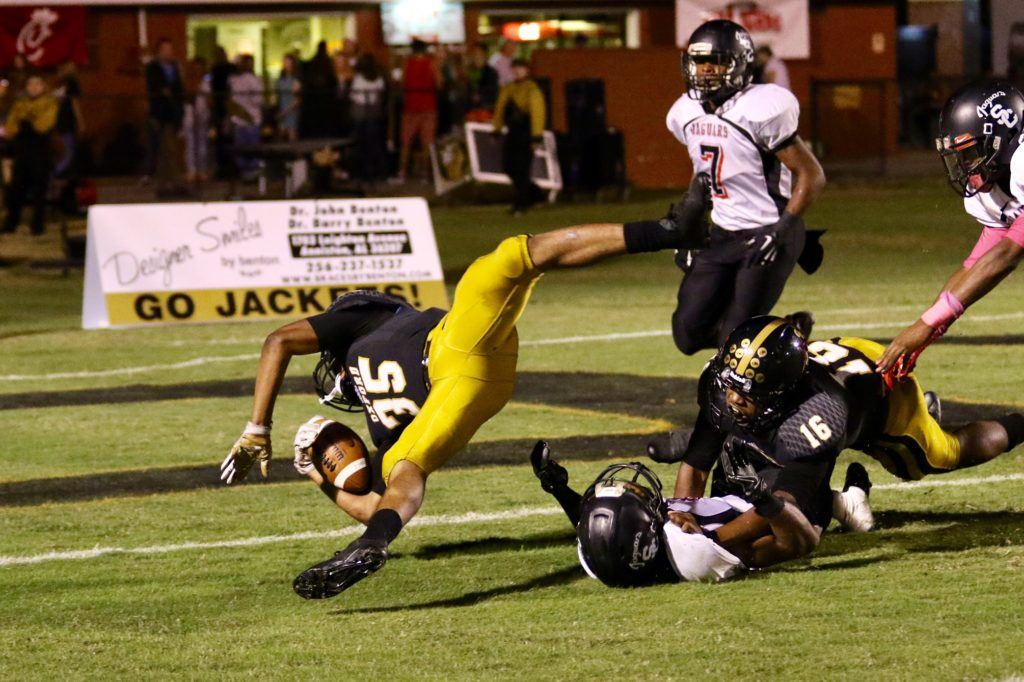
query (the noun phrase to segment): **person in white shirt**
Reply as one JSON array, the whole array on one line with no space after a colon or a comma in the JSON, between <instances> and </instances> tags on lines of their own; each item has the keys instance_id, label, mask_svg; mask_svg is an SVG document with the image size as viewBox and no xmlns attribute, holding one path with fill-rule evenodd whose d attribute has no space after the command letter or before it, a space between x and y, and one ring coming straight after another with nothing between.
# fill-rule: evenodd
<instances>
[{"instance_id":1,"label":"person in white shirt","mask_svg":"<svg viewBox=\"0 0 1024 682\"><path fill-rule=\"evenodd\" d=\"M488 63L497 73L499 88L514 82L516 78L515 72L512 63L515 57L517 50L517 43L510 41L506 41L502 43L499 51L494 54L489 58Z\"/></svg>"},{"instance_id":2,"label":"person in white shirt","mask_svg":"<svg viewBox=\"0 0 1024 682\"><path fill-rule=\"evenodd\" d=\"M1011 83L1000 79L966 85L949 97L941 112L937 150L945 162L949 183L963 199L964 209L983 229L971 254L944 284L934 304L892 341L876 366L890 384L908 377L921 351L944 333L968 307L983 297L1013 271L1024 257L1024 94Z\"/></svg>"},{"instance_id":3,"label":"person in white shirt","mask_svg":"<svg viewBox=\"0 0 1024 682\"><path fill-rule=\"evenodd\" d=\"M757 66L761 73L761 83L774 84L785 89L790 90L790 81L787 68L784 62L775 56L771 47L765 45L759 47L755 54L755 61Z\"/></svg>"},{"instance_id":4,"label":"person in white shirt","mask_svg":"<svg viewBox=\"0 0 1024 682\"><path fill-rule=\"evenodd\" d=\"M254 74L254 58L250 55L241 55L238 59L238 71L229 77L230 100L229 111L233 128L234 145L238 148L252 147L260 143L261 137L262 112L264 89L263 80ZM236 164L243 177L254 172L258 162L250 156L236 152Z\"/></svg>"}]
</instances>

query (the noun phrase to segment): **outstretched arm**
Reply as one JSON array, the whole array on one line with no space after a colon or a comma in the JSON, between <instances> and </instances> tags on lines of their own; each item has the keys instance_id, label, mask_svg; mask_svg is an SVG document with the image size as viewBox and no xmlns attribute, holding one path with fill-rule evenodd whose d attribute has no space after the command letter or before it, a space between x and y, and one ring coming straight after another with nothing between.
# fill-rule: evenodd
<instances>
[{"instance_id":1,"label":"outstretched arm","mask_svg":"<svg viewBox=\"0 0 1024 682\"><path fill-rule=\"evenodd\" d=\"M553 269L581 267L618 255L626 253L626 247L623 224L591 224L564 228L529 237L528 246L530 256L536 268L543 271Z\"/></svg>"},{"instance_id":2,"label":"outstretched arm","mask_svg":"<svg viewBox=\"0 0 1024 682\"><path fill-rule=\"evenodd\" d=\"M877 363L878 372L887 373L905 356L909 356L910 360L904 360L905 374L913 368L913 361L929 342L938 336L963 313L966 308L985 296L1013 271L1024 256L1024 247L1009 237L1004 237L969 269L961 269L950 278L934 305L916 321L900 333L889 345ZM1024 223L1020 229L1024 233Z\"/></svg>"},{"instance_id":3,"label":"outstretched arm","mask_svg":"<svg viewBox=\"0 0 1024 682\"><path fill-rule=\"evenodd\" d=\"M300 320L277 329L267 337L264 343L257 372L252 413L250 419L243 432L221 464L221 479L228 485L244 478L254 463L259 462L262 476L267 477L269 470L269 462L272 455L271 428L274 405L290 359L293 355L314 353L319 349L319 343L313 328L307 320Z\"/></svg>"},{"instance_id":4,"label":"outstretched arm","mask_svg":"<svg viewBox=\"0 0 1024 682\"><path fill-rule=\"evenodd\" d=\"M805 556L816 548L820 539L820 530L814 527L794 503L793 497L785 493L776 493L775 497L786 500L782 510L766 521L771 533L754 540L745 554L745 563L751 567L762 568ZM748 514L759 516L755 511L751 510ZM720 538L725 527L718 530ZM742 521L742 516L730 523ZM724 539L722 544L729 548Z\"/></svg>"},{"instance_id":5,"label":"outstretched arm","mask_svg":"<svg viewBox=\"0 0 1024 682\"><path fill-rule=\"evenodd\" d=\"M318 338L308 320L303 319L278 328L267 337L263 345L256 377L253 408L250 421L255 424L269 426L271 422L275 403L286 371L292 356L310 354L320 351Z\"/></svg>"}]
</instances>

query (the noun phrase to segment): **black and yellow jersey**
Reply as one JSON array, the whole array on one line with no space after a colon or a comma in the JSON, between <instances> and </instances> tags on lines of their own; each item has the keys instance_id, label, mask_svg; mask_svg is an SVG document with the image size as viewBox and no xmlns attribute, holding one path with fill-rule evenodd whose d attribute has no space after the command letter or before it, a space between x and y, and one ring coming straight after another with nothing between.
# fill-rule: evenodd
<instances>
[{"instance_id":1,"label":"black and yellow jersey","mask_svg":"<svg viewBox=\"0 0 1024 682\"><path fill-rule=\"evenodd\" d=\"M354 341L347 352L345 366L363 406L371 439L377 448L385 448L394 443L419 412L425 402L430 389L425 363L425 348L428 334L441 320L446 311L434 308L423 311L406 308L399 311L383 324Z\"/></svg>"}]
</instances>

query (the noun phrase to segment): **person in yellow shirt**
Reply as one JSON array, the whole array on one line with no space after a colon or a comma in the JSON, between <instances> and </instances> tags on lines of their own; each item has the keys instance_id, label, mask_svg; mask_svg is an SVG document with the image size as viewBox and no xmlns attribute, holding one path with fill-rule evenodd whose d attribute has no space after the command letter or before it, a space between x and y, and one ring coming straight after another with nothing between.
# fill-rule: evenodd
<instances>
[{"instance_id":1,"label":"person in yellow shirt","mask_svg":"<svg viewBox=\"0 0 1024 682\"><path fill-rule=\"evenodd\" d=\"M495 132L500 132L503 127L507 127L503 148L503 166L515 189L515 197L510 213L517 216L527 210L540 200L544 193L529 178L535 149L543 143L543 134L546 117L546 108L544 98L538 85L530 77L529 66L525 60L517 59L512 62L515 81L502 87L496 104L493 122Z\"/></svg>"},{"instance_id":2,"label":"person in yellow shirt","mask_svg":"<svg viewBox=\"0 0 1024 682\"><path fill-rule=\"evenodd\" d=\"M42 234L44 227L47 190L52 167L51 138L58 117L58 103L48 92L46 81L38 74L32 74L26 79L25 96L15 101L8 114L5 126L7 137L11 140L14 162L12 179L6 194L7 213L2 232L13 232L19 224L24 203L31 195L34 211L31 230L34 235Z\"/></svg>"}]
</instances>

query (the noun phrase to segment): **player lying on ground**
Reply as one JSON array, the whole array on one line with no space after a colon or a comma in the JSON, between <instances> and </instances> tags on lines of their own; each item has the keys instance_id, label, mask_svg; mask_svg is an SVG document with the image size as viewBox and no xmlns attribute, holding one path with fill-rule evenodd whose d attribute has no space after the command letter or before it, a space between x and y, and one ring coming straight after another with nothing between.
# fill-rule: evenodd
<instances>
[{"instance_id":1,"label":"player lying on ground","mask_svg":"<svg viewBox=\"0 0 1024 682\"><path fill-rule=\"evenodd\" d=\"M771 492L766 481L779 471L756 473L749 462L750 456L764 458L737 439L728 441L721 456L727 479L741 494L663 500L661 484L656 475L640 463L614 465L604 470L582 496L568 486L568 471L551 458L546 442L537 443L530 460L544 490L555 497L577 531L580 561L588 574L611 586L624 587L676 581L719 581L731 578L748 568L763 568L806 553L818 542L819 532L795 504ZM857 480L848 475L847 492L865 500L871 484L862 466L850 467ZM746 514L752 511L767 521L767 527L752 535Z\"/></svg>"},{"instance_id":2,"label":"player lying on ground","mask_svg":"<svg viewBox=\"0 0 1024 682\"><path fill-rule=\"evenodd\" d=\"M402 301L373 292L355 292L339 298L327 312L280 327L266 339L260 359L250 422L222 465L222 479L229 484L243 478L257 460L265 477L271 453L270 428L275 400L291 356L321 353L314 379L323 403L365 411L370 434L377 451L372 473L376 482L370 494L354 495L333 487L324 487L329 497L350 516L368 526L364 534L341 552L297 576L294 587L306 599L333 596L381 567L388 557L387 547L422 506L427 477L462 449L482 424L502 409L512 396L515 381L518 343L515 325L537 280L547 270L582 266L622 253L681 247L683 237L670 218L658 221L573 227L538 235L509 238L469 267L456 288L452 309L418 311ZM296 463L301 472L310 463Z\"/></svg>"},{"instance_id":3,"label":"player lying on ground","mask_svg":"<svg viewBox=\"0 0 1024 682\"><path fill-rule=\"evenodd\" d=\"M771 491L796 504L816 527L826 527L830 510L839 518L859 512L834 503L832 511L821 491L827 487L837 457L846 448L863 451L903 480L980 465L1024 442L1024 415L1013 413L994 420L970 423L953 433L945 432L928 409L926 398L913 374L887 392L873 362L882 354L883 346L864 339L846 338L812 342L809 346L784 319L764 316L753 319L737 328L699 378L700 409L694 431L683 453L650 452L661 461L682 459L674 492L676 497L703 496L709 474L728 436L739 437L782 465L781 473L769 483ZM715 480L713 495L729 489ZM752 530L766 525L751 517Z\"/></svg>"},{"instance_id":4,"label":"player lying on ground","mask_svg":"<svg viewBox=\"0 0 1024 682\"><path fill-rule=\"evenodd\" d=\"M943 335L950 325L963 314L966 308L982 298L1015 269L1024 257L1024 146L1020 143L1024 128L1024 95L1007 81L989 81L963 87L951 96L940 114L940 137L936 142L940 154L945 162L950 183L964 199L964 209L982 225L982 234L970 255L945 284L934 305L892 341L878 362L878 371L886 373L889 383L910 373L921 351L930 343Z\"/></svg>"}]
</instances>

